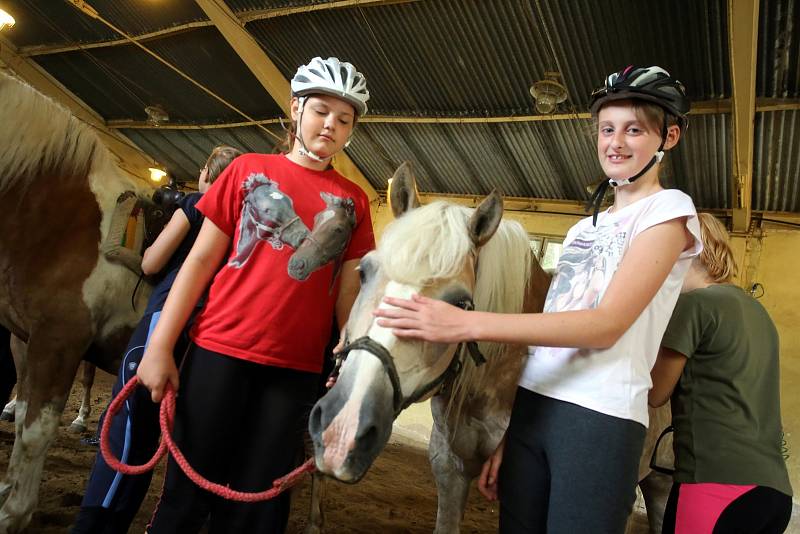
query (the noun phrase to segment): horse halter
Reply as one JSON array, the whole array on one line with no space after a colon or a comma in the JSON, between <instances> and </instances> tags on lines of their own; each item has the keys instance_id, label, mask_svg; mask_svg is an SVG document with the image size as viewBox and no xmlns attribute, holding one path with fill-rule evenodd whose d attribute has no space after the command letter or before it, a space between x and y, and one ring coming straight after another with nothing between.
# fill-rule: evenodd
<instances>
[{"instance_id":1,"label":"horse halter","mask_svg":"<svg viewBox=\"0 0 800 534\"><path fill-rule=\"evenodd\" d=\"M299 222L303 224L299 215L295 215L295 216L282 224L272 227L266 225L252 218L253 222L257 229L266 233L282 241L282 235L291 226ZM308 237L309 234L307 230L304 239Z\"/></svg>"},{"instance_id":2,"label":"horse halter","mask_svg":"<svg viewBox=\"0 0 800 534\"><path fill-rule=\"evenodd\" d=\"M403 410L436 390L441 389L448 380L456 377L463 367L463 345L477 367L486 362L475 341L462 342L457 347L454 355L446 370L431 382L415 390L410 396L403 398L399 375L393 358L390 353L383 345L366 335L345 345L337 356L336 364L331 376L336 376L342 363L352 350L363 350L379 359L393 387L393 405L395 418ZM474 310L474 302L469 297L455 304L466 311Z\"/></svg>"}]
</instances>

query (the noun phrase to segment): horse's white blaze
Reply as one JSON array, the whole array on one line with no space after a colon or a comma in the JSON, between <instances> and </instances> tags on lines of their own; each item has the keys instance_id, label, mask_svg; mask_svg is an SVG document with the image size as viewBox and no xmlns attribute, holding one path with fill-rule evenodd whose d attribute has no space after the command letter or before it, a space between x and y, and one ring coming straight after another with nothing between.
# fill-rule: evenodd
<instances>
[{"instance_id":1,"label":"horse's white blaze","mask_svg":"<svg viewBox=\"0 0 800 534\"><path fill-rule=\"evenodd\" d=\"M318 220L314 223L318 225L326 222L334 217L336 213L336 211L332 209L327 209L317 215Z\"/></svg>"},{"instance_id":2,"label":"horse's white blaze","mask_svg":"<svg viewBox=\"0 0 800 534\"><path fill-rule=\"evenodd\" d=\"M368 336L372 339L385 347L391 352L391 348L397 339L391 329L379 325L374 320L368 332ZM421 287L398 283L390 280L387 284L385 289L384 296L405 299L411 299L412 296L420 291ZM393 308L395 307L385 303L382 298L378 308Z\"/></svg>"},{"instance_id":3,"label":"horse's white blaze","mask_svg":"<svg viewBox=\"0 0 800 534\"><path fill-rule=\"evenodd\" d=\"M355 445L356 433L359 427L359 413L364 398L375 378L382 379L385 375L382 363L374 355L361 351L352 351L344 365L349 368L347 372L357 377L347 401L322 434L325 449L323 460L324 467L333 472L336 477L346 481L350 475L344 471L344 463L348 454ZM378 325L376 321L372 321L368 336L391 352L397 338L390 329ZM384 296L388 296L407 299L420 290L420 286L413 286L389 281L386 287ZM379 307L384 308L393 307L381 300ZM356 369L349 369L354 365Z\"/></svg>"},{"instance_id":4,"label":"horse's white blaze","mask_svg":"<svg viewBox=\"0 0 800 534\"><path fill-rule=\"evenodd\" d=\"M0 533L15 532L28 523L37 503L38 490L47 449L56 433L60 417L60 411L48 404L43 407L37 419L29 426L23 425L27 406L21 400L17 405L17 435L7 471L6 478L13 481L8 497L0 510Z\"/></svg>"}]
</instances>

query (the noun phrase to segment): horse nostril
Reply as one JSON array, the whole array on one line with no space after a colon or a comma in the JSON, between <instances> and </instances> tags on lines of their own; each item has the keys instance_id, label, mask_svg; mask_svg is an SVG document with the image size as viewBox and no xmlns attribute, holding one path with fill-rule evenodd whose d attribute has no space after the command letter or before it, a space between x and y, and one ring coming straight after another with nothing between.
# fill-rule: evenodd
<instances>
[{"instance_id":1,"label":"horse nostril","mask_svg":"<svg viewBox=\"0 0 800 534\"><path fill-rule=\"evenodd\" d=\"M363 431L360 436L357 437L358 449L364 452L373 452L378 446L378 441L379 433L377 428L375 425L371 425Z\"/></svg>"}]
</instances>

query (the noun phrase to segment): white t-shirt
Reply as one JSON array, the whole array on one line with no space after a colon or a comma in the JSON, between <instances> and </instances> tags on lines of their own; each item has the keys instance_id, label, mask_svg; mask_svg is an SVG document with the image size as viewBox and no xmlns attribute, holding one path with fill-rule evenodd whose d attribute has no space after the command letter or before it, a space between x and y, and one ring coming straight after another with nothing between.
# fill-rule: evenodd
<instances>
[{"instance_id":1,"label":"white t-shirt","mask_svg":"<svg viewBox=\"0 0 800 534\"><path fill-rule=\"evenodd\" d=\"M549 397L576 404L601 413L648 424L647 394L652 385L650 377L662 337L679 295L683 280L693 258L702 250L699 224L691 198L679 190L669 189L643 198L615 212L605 211L599 215L596 228L592 224L591 217L581 220L567 234L554 278L548 292L544 312L555 312L595 308L601 300L626 252L638 234L655 225L681 217L687 217L687 228L695 238L693 246L683 252L653 299L631 326L613 346L604 350L548 347L530 347L528 359L519 383L522 387Z\"/></svg>"}]
</instances>

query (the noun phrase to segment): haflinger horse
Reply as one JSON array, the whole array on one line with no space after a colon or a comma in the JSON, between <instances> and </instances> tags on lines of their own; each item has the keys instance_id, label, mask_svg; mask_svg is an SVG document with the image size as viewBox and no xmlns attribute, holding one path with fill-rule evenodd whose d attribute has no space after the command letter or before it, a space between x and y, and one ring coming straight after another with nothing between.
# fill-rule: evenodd
<instances>
[{"instance_id":1,"label":"haflinger horse","mask_svg":"<svg viewBox=\"0 0 800 534\"><path fill-rule=\"evenodd\" d=\"M376 250L365 256L360 263L361 288L346 326L346 357L335 385L312 409L309 424L318 470L342 481L355 482L362 477L387 442L396 415L409 404L434 395L431 402L434 422L428 451L439 493L436 533L458 532L471 480L477 476L485 459L494 451L507 426L518 379L527 347L483 343L477 348L397 339L389 330L376 325L371 311L382 304L384 295L407 297L416 292L463 307L487 311L512 313L541 311L550 278L533 259L527 234L517 222L502 220L503 208L499 194L492 193L475 210L439 201L420 208L410 166L404 163L394 175L389 199L396 219L386 228Z\"/></svg>"},{"instance_id":2,"label":"haflinger horse","mask_svg":"<svg viewBox=\"0 0 800 534\"><path fill-rule=\"evenodd\" d=\"M135 190L142 198L150 197L151 187L121 174L95 133L60 106L16 78L0 72L0 182L0 323L12 332L12 341L19 378L15 421L16 438L5 478L0 484L0 533L17 532L25 528L36 506L45 455L57 428L75 373L84 354L89 354L101 368L115 374L123 347L144 308L149 291L138 291L134 308L130 303L138 277L124 266L107 261L100 248L108 235L117 198L125 191Z\"/></svg>"},{"instance_id":3,"label":"haflinger horse","mask_svg":"<svg viewBox=\"0 0 800 534\"><path fill-rule=\"evenodd\" d=\"M495 449L507 427L519 376L527 353L527 347L489 343L462 347L401 339L376 324L372 313L386 295L405 297L418 293L467 308L504 313L541 312L551 278L532 257L528 235L518 223L502 220L503 209L500 197L493 192L475 210L439 201L420 208L411 167L404 163L393 176L389 200L396 219L387 227L375 250L364 257L360 263L361 289L347 322L343 362L336 384L313 408L308 422L318 471L344 482L358 482L390 438L393 420L404 407L431 396L433 423L429 444L429 456L439 495L435 534L459 533L471 481L479 474L482 464ZM322 532L321 506L313 492L308 532ZM642 461L641 478L649 473L649 459L655 439L650 439ZM651 427L650 436L657 436L662 426Z\"/></svg>"}]
</instances>

